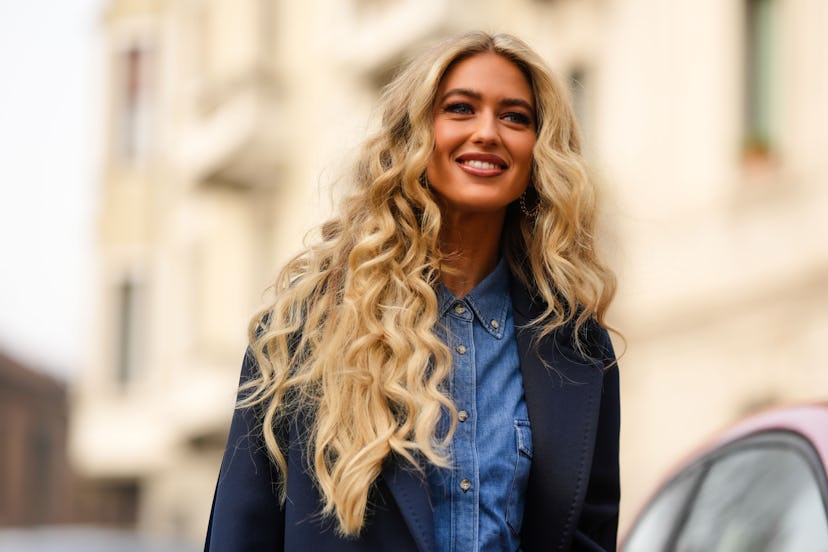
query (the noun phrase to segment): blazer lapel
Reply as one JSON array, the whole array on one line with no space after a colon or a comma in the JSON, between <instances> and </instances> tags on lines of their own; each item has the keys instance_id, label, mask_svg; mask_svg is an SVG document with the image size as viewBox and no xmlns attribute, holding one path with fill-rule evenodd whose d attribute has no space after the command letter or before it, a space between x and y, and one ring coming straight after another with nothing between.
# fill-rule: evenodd
<instances>
[{"instance_id":1,"label":"blazer lapel","mask_svg":"<svg viewBox=\"0 0 828 552\"><path fill-rule=\"evenodd\" d=\"M423 476L402 461L393 458L384 464L382 471L382 478L392 495L412 536L421 552L433 552L436 548L432 510L430 503L428 483Z\"/></svg>"},{"instance_id":2,"label":"blazer lapel","mask_svg":"<svg viewBox=\"0 0 828 552\"><path fill-rule=\"evenodd\" d=\"M584 359L572 346L572 329L569 324L535 344L532 331L525 328L530 320L542 312L540 304L533 302L526 289L513 283L512 297L518 347L526 401L532 428L533 458L527 492L522 534L522 542L525 549L568 550L577 516L577 508L583 503L588 481L603 379L601 366Z\"/></svg>"}]
</instances>

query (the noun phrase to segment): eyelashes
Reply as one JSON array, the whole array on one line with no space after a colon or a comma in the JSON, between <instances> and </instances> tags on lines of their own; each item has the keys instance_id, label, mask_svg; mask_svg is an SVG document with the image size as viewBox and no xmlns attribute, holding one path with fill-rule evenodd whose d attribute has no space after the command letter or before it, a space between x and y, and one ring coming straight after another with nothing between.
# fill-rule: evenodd
<instances>
[{"instance_id":1,"label":"eyelashes","mask_svg":"<svg viewBox=\"0 0 828 552\"><path fill-rule=\"evenodd\" d=\"M470 104L461 102L447 104L443 109L443 111L448 113L463 114L473 114L474 110Z\"/></svg>"},{"instance_id":2,"label":"eyelashes","mask_svg":"<svg viewBox=\"0 0 828 552\"><path fill-rule=\"evenodd\" d=\"M500 114L499 118L513 124L521 126L533 126L533 120L531 116L519 111L508 111ZM464 102L452 102L445 105L441 110L445 113L460 115L475 115L475 110L471 104Z\"/></svg>"},{"instance_id":3,"label":"eyelashes","mask_svg":"<svg viewBox=\"0 0 828 552\"><path fill-rule=\"evenodd\" d=\"M508 112L503 115L503 117L508 119L512 122L518 124L526 126L531 126L532 122L531 118L527 115L523 113L519 112Z\"/></svg>"}]
</instances>

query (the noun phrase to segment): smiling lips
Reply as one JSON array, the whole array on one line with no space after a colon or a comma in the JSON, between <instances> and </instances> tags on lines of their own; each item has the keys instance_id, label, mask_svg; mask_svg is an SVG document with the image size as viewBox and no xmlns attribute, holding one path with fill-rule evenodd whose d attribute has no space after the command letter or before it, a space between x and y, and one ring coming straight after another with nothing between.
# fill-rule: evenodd
<instances>
[{"instance_id":1,"label":"smiling lips","mask_svg":"<svg viewBox=\"0 0 828 552\"><path fill-rule=\"evenodd\" d=\"M508 167L507 163L501 158L495 155L489 154L464 154L457 157L456 160L462 170L474 176L495 176L500 174L505 171Z\"/></svg>"}]
</instances>

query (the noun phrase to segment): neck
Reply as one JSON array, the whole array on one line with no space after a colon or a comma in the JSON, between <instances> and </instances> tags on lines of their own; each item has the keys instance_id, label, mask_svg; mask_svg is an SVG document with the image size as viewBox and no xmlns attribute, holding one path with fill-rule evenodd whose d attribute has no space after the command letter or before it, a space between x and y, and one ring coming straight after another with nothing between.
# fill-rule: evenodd
<instances>
[{"instance_id":1,"label":"neck","mask_svg":"<svg viewBox=\"0 0 828 552\"><path fill-rule=\"evenodd\" d=\"M494 270L500 258L500 242L505 213L501 213L494 217L489 213L485 216L474 214L444 214L440 236L441 248L445 255L443 262L444 267L440 276L441 283L459 298L464 296Z\"/></svg>"}]
</instances>

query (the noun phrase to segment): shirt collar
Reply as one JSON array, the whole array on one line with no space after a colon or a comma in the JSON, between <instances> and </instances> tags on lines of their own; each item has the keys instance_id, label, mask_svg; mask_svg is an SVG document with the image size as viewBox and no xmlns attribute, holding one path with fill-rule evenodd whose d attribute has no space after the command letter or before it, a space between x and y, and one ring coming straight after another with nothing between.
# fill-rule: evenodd
<instances>
[{"instance_id":1,"label":"shirt collar","mask_svg":"<svg viewBox=\"0 0 828 552\"><path fill-rule=\"evenodd\" d=\"M511 308L510 287L510 274L506 258L501 258L495 269L461 300L469 306L480 323L487 331L498 339L503 336L507 312ZM449 310L458 300L451 291L441 284L436 287L439 304L439 313L441 317L450 314Z\"/></svg>"}]
</instances>

